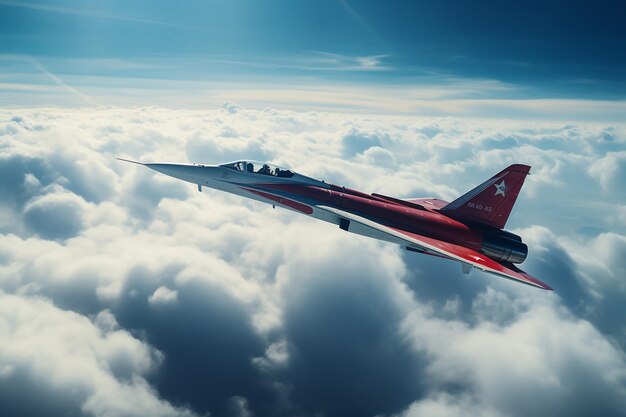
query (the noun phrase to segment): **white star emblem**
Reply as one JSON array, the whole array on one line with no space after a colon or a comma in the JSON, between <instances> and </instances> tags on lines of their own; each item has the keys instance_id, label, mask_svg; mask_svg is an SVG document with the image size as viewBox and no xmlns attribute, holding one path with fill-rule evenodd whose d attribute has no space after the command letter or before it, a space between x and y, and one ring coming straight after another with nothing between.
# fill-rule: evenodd
<instances>
[{"instance_id":1,"label":"white star emblem","mask_svg":"<svg viewBox=\"0 0 626 417\"><path fill-rule=\"evenodd\" d=\"M506 185L504 180L499 184L494 184L495 188L496 186L496 191L495 196L499 195L503 195L501 196L505 197L505 192L508 188Z\"/></svg>"}]
</instances>

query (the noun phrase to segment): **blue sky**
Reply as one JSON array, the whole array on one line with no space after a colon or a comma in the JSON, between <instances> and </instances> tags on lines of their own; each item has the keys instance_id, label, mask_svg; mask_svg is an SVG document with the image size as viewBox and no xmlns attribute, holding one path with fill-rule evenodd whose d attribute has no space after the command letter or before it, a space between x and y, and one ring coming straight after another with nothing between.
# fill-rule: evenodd
<instances>
[{"instance_id":1,"label":"blue sky","mask_svg":"<svg viewBox=\"0 0 626 417\"><path fill-rule=\"evenodd\" d=\"M507 3L492 1L466 2L388 2L332 0L311 2L295 1L183 1L179 2L125 1L8 1L0 1L0 73L2 77L3 105L26 105L155 104L180 107L212 106L232 92L235 100L254 105L282 104L268 90L303 88L336 93L331 99L307 100L307 107L360 108L354 100L343 104L341 98L365 91L389 88L388 97L405 88L439 88L437 94L411 96L407 100L494 99L516 100L537 99L622 101L626 96L626 30L620 20L625 8L619 1L584 2L538 1ZM400 104L377 110L399 110L405 105ZM233 93L251 90L258 92L252 96Z\"/></svg>"}]
</instances>

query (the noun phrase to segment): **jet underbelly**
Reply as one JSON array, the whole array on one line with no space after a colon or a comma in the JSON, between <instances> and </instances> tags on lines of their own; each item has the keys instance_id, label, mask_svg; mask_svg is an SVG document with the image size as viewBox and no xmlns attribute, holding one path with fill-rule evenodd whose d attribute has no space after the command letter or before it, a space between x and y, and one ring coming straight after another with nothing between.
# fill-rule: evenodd
<instances>
[{"instance_id":1,"label":"jet underbelly","mask_svg":"<svg viewBox=\"0 0 626 417\"><path fill-rule=\"evenodd\" d=\"M404 246L406 246L406 241L388 234L376 229L360 223L350 221L335 212L333 208L322 206L314 206L312 216L316 218L336 225L348 232ZM419 248L417 245L415 248Z\"/></svg>"}]
</instances>

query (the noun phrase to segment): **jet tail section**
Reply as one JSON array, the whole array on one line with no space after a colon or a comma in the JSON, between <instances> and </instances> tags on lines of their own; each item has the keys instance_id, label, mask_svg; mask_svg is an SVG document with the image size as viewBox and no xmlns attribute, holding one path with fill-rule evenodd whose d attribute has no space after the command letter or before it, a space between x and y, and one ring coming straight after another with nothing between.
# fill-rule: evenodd
<instances>
[{"instance_id":1,"label":"jet tail section","mask_svg":"<svg viewBox=\"0 0 626 417\"><path fill-rule=\"evenodd\" d=\"M526 177L529 173L531 166L516 164L510 166L483 183L442 208L441 213L457 219L475 222L502 229L505 225Z\"/></svg>"}]
</instances>

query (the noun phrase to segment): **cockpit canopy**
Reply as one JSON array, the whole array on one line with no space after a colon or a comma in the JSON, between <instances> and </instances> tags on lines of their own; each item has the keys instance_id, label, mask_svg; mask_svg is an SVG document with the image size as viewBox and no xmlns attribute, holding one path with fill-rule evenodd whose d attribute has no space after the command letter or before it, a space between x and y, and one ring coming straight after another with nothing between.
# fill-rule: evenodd
<instances>
[{"instance_id":1,"label":"cockpit canopy","mask_svg":"<svg viewBox=\"0 0 626 417\"><path fill-rule=\"evenodd\" d=\"M285 178L290 178L294 176L294 172L289 170L283 169L270 163L255 161L238 161L221 165L219 166L242 172Z\"/></svg>"}]
</instances>

